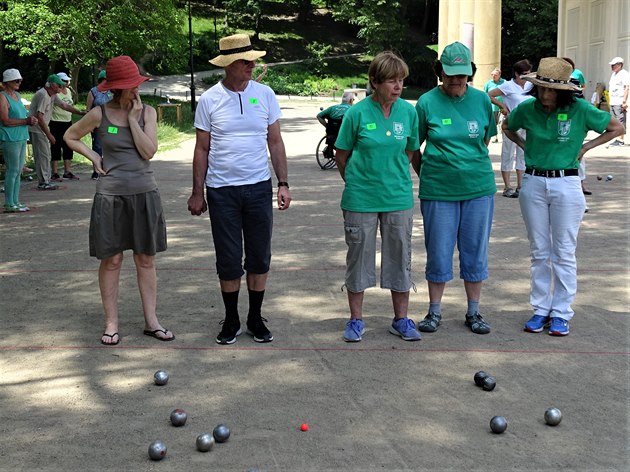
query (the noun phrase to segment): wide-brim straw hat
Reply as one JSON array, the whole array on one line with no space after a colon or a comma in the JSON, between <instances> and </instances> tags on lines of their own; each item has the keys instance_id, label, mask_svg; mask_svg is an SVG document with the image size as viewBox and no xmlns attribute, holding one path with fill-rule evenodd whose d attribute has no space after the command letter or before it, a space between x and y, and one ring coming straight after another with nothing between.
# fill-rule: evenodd
<instances>
[{"instance_id":1,"label":"wide-brim straw hat","mask_svg":"<svg viewBox=\"0 0 630 472\"><path fill-rule=\"evenodd\" d=\"M136 87L150 78L141 75L135 62L128 56L118 56L109 60L106 65L106 79L97 86L97 89L102 92L109 90L120 90L131 89Z\"/></svg>"},{"instance_id":2,"label":"wide-brim straw hat","mask_svg":"<svg viewBox=\"0 0 630 472\"><path fill-rule=\"evenodd\" d=\"M573 68L568 62L561 58L557 57L548 57L541 60L537 71L532 73L520 76L522 79L530 82L534 85L560 90L579 91L579 87L569 81Z\"/></svg>"},{"instance_id":3,"label":"wide-brim straw hat","mask_svg":"<svg viewBox=\"0 0 630 472\"><path fill-rule=\"evenodd\" d=\"M258 51L254 50L251 44L249 36L246 34L236 34L220 39L219 44L219 55L208 62L219 67L226 67L237 60L241 60L254 61L266 55L266 51Z\"/></svg>"}]
</instances>

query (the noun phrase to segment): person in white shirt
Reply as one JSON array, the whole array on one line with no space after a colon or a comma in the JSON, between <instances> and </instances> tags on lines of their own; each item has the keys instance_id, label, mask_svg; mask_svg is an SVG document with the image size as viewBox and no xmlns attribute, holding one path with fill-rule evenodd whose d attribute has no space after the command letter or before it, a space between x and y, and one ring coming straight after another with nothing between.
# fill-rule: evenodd
<instances>
[{"instance_id":1,"label":"person in white shirt","mask_svg":"<svg viewBox=\"0 0 630 472\"><path fill-rule=\"evenodd\" d=\"M491 102L500 108L502 115L506 116L519 104L530 97L526 94L532 89L532 84L523 80L521 76L531 72L532 65L526 58L514 64L512 70L512 79L503 83L488 92ZM504 135L502 143L501 164L501 172L504 184L504 190L502 194L505 197L518 198L521 187L525 164L523 150L512 141ZM515 190L510 186L510 175L513 167L515 168L517 177L517 185ZM519 130L525 140L525 130ZM498 100L498 97L503 97L503 101Z\"/></svg>"},{"instance_id":2,"label":"person in white shirt","mask_svg":"<svg viewBox=\"0 0 630 472\"><path fill-rule=\"evenodd\" d=\"M222 322L222 329L216 339L218 344L233 344L241 332L238 303L242 276L246 273L249 302L247 333L253 336L254 342L271 342L274 338L265 325L261 310L271 258L272 210L272 188L268 157L268 150L278 182L277 199L279 210L287 210L292 199L289 190L286 152L280 129L281 110L272 89L251 79L256 60L265 55L266 51L254 51L247 34L237 34L221 39L219 43L220 54L209 62L224 69L226 78L202 94L195 115L196 141L193 160L193 189L187 207L193 216L209 211L216 257L216 266L225 308L225 318ZM243 266L243 246L245 254Z\"/></svg>"},{"instance_id":3,"label":"person in white shirt","mask_svg":"<svg viewBox=\"0 0 630 472\"><path fill-rule=\"evenodd\" d=\"M628 98L630 87L630 73L623 68L624 60L622 57L614 57L609 63L612 70L612 74L609 83L609 96L610 112L612 116L616 118L621 122L625 130L626 124L626 118L628 103ZM609 146L622 146L625 144L624 137L626 135L621 135L620 138L612 142Z\"/></svg>"}]
</instances>

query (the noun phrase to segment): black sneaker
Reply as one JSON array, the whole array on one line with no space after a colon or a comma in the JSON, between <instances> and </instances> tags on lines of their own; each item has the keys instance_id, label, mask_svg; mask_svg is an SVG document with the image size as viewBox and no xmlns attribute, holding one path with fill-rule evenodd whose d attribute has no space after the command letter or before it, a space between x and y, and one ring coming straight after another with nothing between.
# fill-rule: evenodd
<instances>
[{"instance_id":1,"label":"black sneaker","mask_svg":"<svg viewBox=\"0 0 630 472\"><path fill-rule=\"evenodd\" d=\"M262 343L267 343L273 341L273 337L271 332L267 328L264 323L268 321L268 320L262 317L258 317L254 319L248 319L247 324L247 328L246 333L252 336L255 342Z\"/></svg>"},{"instance_id":2,"label":"black sneaker","mask_svg":"<svg viewBox=\"0 0 630 472\"><path fill-rule=\"evenodd\" d=\"M227 345L232 344L236 342L237 338L242 332L240 328L240 321L236 320L227 320L227 319L219 323L223 326L221 332L217 335L216 342L219 344Z\"/></svg>"},{"instance_id":3,"label":"black sneaker","mask_svg":"<svg viewBox=\"0 0 630 472\"><path fill-rule=\"evenodd\" d=\"M466 314L466 318L465 325L470 328L471 331L476 334L486 334L490 333L491 329L490 325L485 321L480 313L477 312L471 315Z\"/></svg>"},{"instance_id":4,"label":"black sneaker","mask_svg":"<svg viewBox=\"0 0 630 472\"><path fill-rule=\"evenodd\" d=\"M78 177L71 172L65 172L63 175L63 179L72 180L79 180L79 177Z\"/></svg>"},{"instance_id":5,"label":"black sneaker","mask_svg":"<svg viewBox=\"0 0 630 472\"><path fill-rule=\"evenodd\" d=\"M436 331L441 323L441 314L436 313L432 312L429 312L422 321L418 322L418 327L419 331L431 333Z\"/></svg>"}]
</instances>

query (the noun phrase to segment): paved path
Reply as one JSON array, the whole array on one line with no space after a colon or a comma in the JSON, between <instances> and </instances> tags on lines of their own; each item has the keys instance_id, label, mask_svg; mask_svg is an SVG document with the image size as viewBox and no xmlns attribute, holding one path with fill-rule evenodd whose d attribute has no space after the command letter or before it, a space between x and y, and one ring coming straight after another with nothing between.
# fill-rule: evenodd
<instances>
[{"instance_id":1,"label":"paved path","mask_svg":"<svg viewBox=\"0 0 630 472\"><path fill-rule=\"evenodd\" d=\"M391 305L388 292L376 289L367 290L365 308L367 330L363 342L349 346L340 339L348 311L343 284L345 249L339 201L343 183L335 171L319 171L312 153L323 129L313 118L319 108L309 103L282 100L283 130L290 161L290 180L294 201L288 212L274 211L274 255L264 309L275 338L272 344L259 345L243 334L234 346L224 347L214 343L223 311L214 268L214 255L207 216L194 218L185 210L190 188L193 141L156 156L154 164L166 214L170 249L158 256L159 312L162 322L177 334L174 343L163 343L142 335L142 319L131 255L126 255L120 288L121 344L113 349L101 346L102 315L97 282L97 262L88 256L87 237L93 186L88 168L79 169L80 182L65 182L57 192L39 192L26 183L23 200L34 208L28 215L0 214L0 312L4 324L0 344L0 470L49 471L206 471L428 471L628 471L629 326L628 179L628 149L598 148L589 155L590 212L584 218L578 246L579 289L570 336L563 338L524 333L521 326L528 317L529 252L517 200L498 196L490 252L490 277L483 290L482 309L494 330L487 336L473 335L463 324L466 301L460 279L447 284L444 301L444 322L437 333L425 335L419 343L407 343L388 333ZM422 222L417 216L413 236L413 269L418 291L411 294L411 316L418 320L427 310L427 292L422 276L424 261ZM232 427L232 438L206 454L195 451L195 437L222 422ZM484 392L473 384L473 373L483 369L495 375L499 384L493 392ZM164 439L169 449L165 461L153 464L146 455L150 441ZM561 409L565 417L557 428L543 424L543 410L552 405ZM169 413L177 407L189 411L189 420L182 429L169 426ZM510 424L504 435L491 434L488 424L493 415L504 415ZM151 380L157 368L165 368L171 376L167 387L156 387ZM497 178L499 144L490 145ZM613 181L595 180L596 175L613 174ZM298 430L302 422L311 425L307 433Z\"/></svg>"}]
</instances>

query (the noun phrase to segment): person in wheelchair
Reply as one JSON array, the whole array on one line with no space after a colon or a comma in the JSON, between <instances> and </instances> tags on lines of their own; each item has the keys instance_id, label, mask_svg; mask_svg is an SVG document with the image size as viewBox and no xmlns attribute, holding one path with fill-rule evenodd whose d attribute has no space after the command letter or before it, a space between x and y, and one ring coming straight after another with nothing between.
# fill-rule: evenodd
<instances>
[{"instance_id":1,"label":"person in wheelchair","mask_svg":"<svg viewBox=\"0 0 630 472\"><path fill-rule=\"evenodd\" d=\"M327 137L326 141L327 147L324 152L327 158L332 159L333 157L334 144L337 138L343 117L346 111L353 105L355 97L354 92L345 92L342 96L342 102L339 104L331 106L321 112L316 116L318 120L326 129L326 133Z\"/></svg>"}]
</instances>

